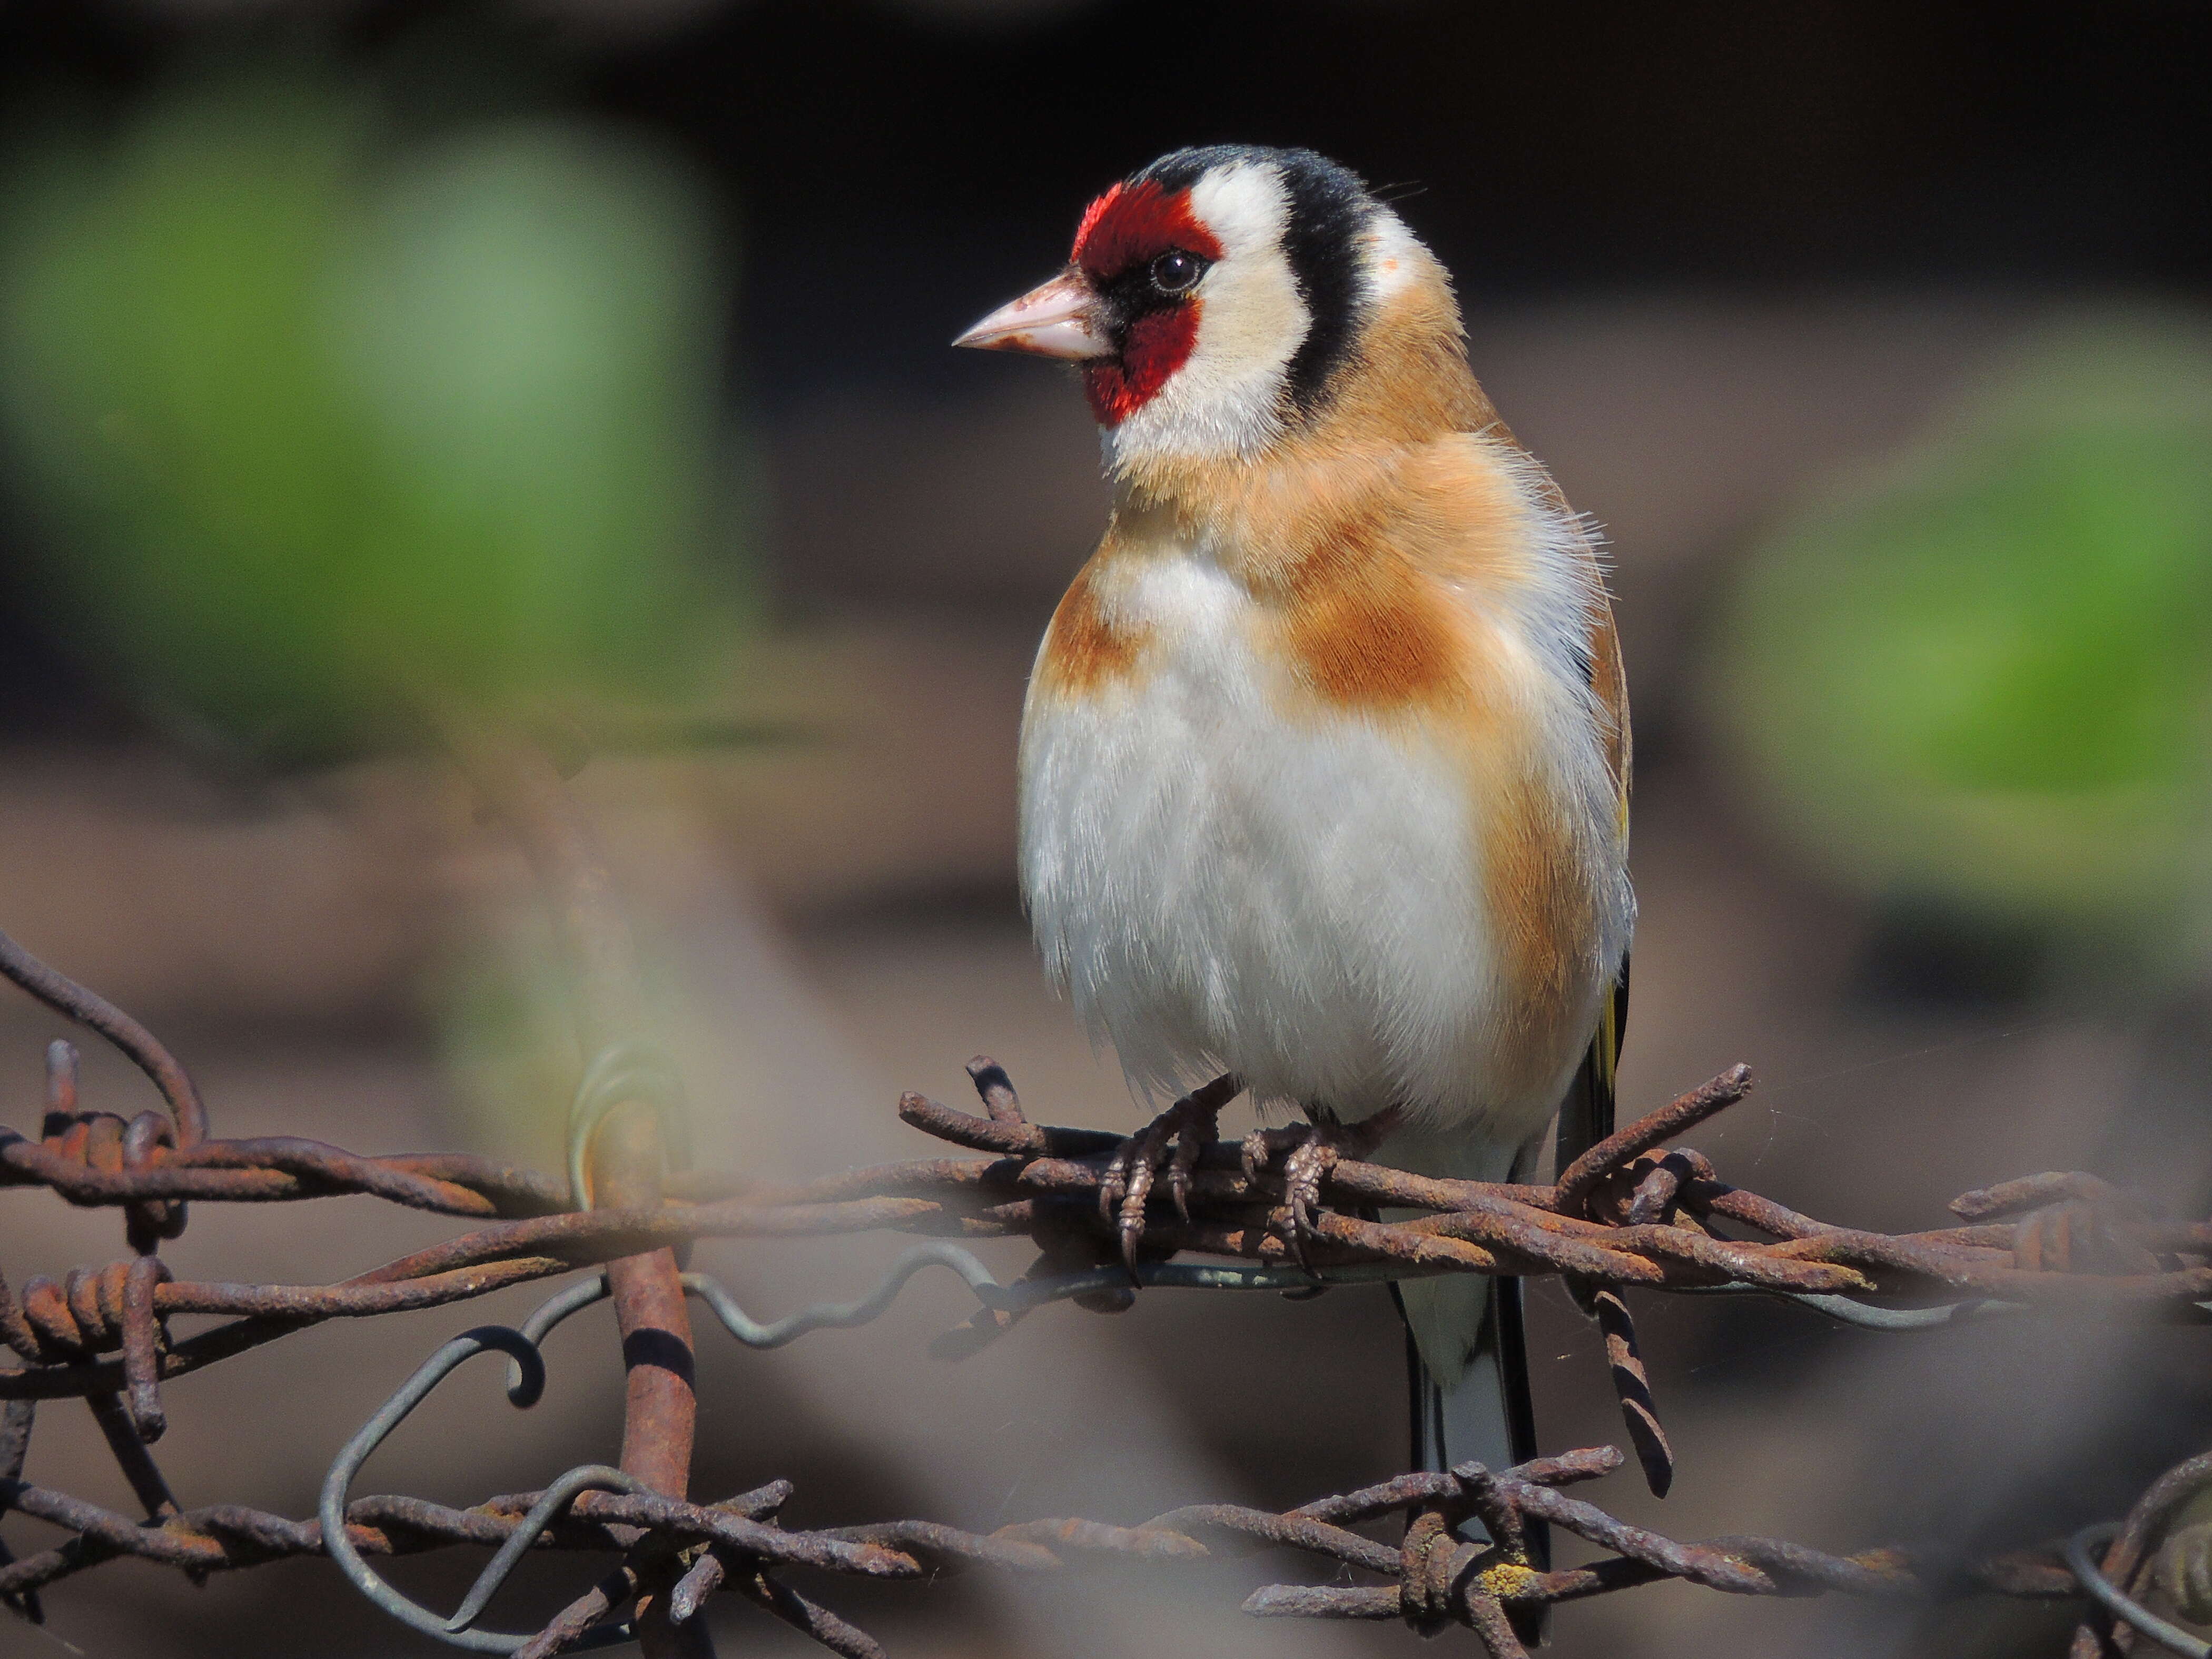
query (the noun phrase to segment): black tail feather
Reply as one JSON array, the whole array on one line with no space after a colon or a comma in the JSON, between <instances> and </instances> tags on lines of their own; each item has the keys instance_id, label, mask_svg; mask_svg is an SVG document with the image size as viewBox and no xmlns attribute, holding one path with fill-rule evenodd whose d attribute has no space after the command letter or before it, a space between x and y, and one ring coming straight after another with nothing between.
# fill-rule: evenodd
<instances>
[{"instance_id":1,"label":"black tail feather","mask_svg":"<svg viewBox=\"0 0 2212 1659\"><path fill-rule=\"evenodd\" d=\"M1493 1279L1476 1345L1478 1362L1460 1386L1461 1398L1449 1398L1424 1364L1408 1324L1407 1341L1412 1468L1438 1472L1470 1459L1496 1465L1522 1462L1538 1455L1522 1284L1516 1277ZM1614 1131L1615 1068L1626 1013L1628 969L1625 961L1585 1059L1560 1105L1554 1148L1555 1167L1560 1170ZM1525 1537L1531 1565L1547 1571L1551 1555L1547 1527L1532 1519ZM1542 1642L1547 1623L1542 1610L1532 1609L1513 1616L1516 1632L1532 1646ZM1528 1178L1540 1141L1524 1149L1512 1178ZM1455 1419L1484 1443L1455 1446L1451 1425ZM1486 1537L1479 1522L1467 1522L1461 1530L1472 1540ZM1493 1388L1498 1397L1486 1401L1468 1393ZM1393 1295L1403 1316L1405 1304L1394 1284Z\"/></svg>"}]
</instances>

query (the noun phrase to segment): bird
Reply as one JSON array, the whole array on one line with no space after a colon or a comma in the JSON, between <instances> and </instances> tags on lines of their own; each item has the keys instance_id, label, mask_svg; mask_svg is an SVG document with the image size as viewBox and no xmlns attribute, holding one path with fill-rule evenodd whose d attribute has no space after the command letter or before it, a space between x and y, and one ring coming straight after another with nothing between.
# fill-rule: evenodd
<instances>
[{"instance_id":1,"label":"bird","mask_svg":"<svg viewBox=\"0 0 2212 1659\"><path fill-rule=\"evenodd\" d=\"M1283 1153L1293 1232L1309 1231L1322 1173L1347 1150L1424 1175L1497 1182L1531 1176L1554 1121L1561 1164L1610 1132L1636 903L1628 871L1630 709L1597 533L1501 418L1474 374L1450 275L1395 210L1348 168L1304 149L1220 145L1176 149L1111 185L1083 211L1066 268L963 332L953 343L1073 363L1099 428L1112 504L1103 538L1052 614L1027 685L1018 751L1019 884L1046 968L1139 1092L1157 1102L1219 1072L1222 1085L1187 1093L1114 1161L1130 1261L1154 1173L1183 1181L1223 1100L1238 1088L1306 1121L1247 1139L1247 1169ZM1410 1339L1416 1467L1508 1466L1534 1455L1533 1414L1517 1281L1454 1273L1395 1286Z\"/></svg>"}]
</instances>

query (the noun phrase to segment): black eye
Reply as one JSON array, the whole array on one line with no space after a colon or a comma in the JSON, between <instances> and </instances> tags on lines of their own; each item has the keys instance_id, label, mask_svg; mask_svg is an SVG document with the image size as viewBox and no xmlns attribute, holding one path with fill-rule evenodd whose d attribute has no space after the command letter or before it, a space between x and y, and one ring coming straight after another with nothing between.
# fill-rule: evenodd
<instances>
[{"instance_id":1,"label":"black eye","mask_svg":"<svg viewBox=\"0 0 2212 1659\"><path fill-rule=\"evenodd\" d=\"M1179 248L1161 254L1152 262L1149 273L1152 287L1164 295L1180 295L1188 291L1198 281L1207 267L1207 262L1199 256Z\"/></svg>"}]
</instances>

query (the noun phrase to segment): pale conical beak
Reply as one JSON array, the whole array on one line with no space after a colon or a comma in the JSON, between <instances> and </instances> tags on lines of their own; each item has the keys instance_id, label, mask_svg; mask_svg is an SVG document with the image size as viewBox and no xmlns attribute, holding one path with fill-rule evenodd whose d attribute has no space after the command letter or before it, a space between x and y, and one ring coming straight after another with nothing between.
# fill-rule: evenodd
<instances>
[{"instance_id":1,"label":"pale conical beak","mask_svg":"<svg viewBox=\"0 0 2212 1659\"><path fill-rule=\"evenodd\" d=\"M1072 270L1014 300L980 321L952 343L955 347L1018 351L1070 361L1091 360L1113 355L1114 348L1102 325L1100 296L1079 272Z\"/></svg>"}]
</instances>

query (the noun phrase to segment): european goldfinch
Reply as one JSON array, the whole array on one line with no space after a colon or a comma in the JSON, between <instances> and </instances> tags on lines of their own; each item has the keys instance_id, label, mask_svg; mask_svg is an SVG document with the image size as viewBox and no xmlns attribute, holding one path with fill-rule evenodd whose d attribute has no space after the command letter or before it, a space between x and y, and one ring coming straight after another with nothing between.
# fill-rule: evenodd
<instances>
[{"instance_id":1,"label":"european goldfinch","mask_svg":"<svg viewBox=\"0 0 2212 1659\"><path fill-rule=\"evenodd\" d=\"M1027 693L1019 753L1019 878L1048 968L1141 1090L1170 1094L1218 1071L1235 1073L1261 1103L1301 1108L1323 1139L1373 1146L1381 1161L1431 1175L1498 1182L1531 1170L1555 1112L1568 1156L1610 1128L1612 1079L1635 905L1626 868L1630 729L1622 664L1591 532L1501 420L1472 373L1449 275L1396 214L1346 169L1307 150L1229 146L1177 150L1110 187L1084 212L1066 270L981 321L956 343L1074 361L1101 428L1114 504L1103 539L1054 613ZM1418 1352L1416 1453L1427 1466L1514 1462L1534 1450L1515 1283L1461 1275L1405 1280L1401 1300Z\"/></svg>"}]
</instances>

